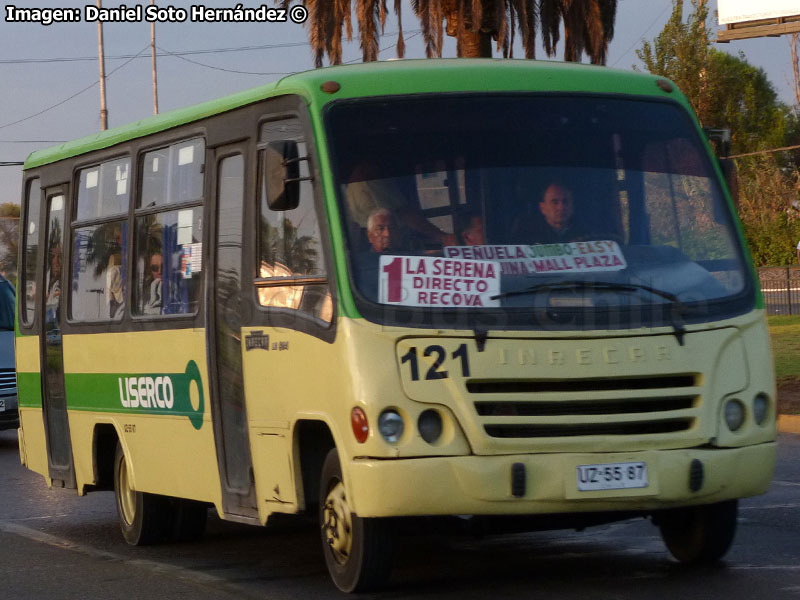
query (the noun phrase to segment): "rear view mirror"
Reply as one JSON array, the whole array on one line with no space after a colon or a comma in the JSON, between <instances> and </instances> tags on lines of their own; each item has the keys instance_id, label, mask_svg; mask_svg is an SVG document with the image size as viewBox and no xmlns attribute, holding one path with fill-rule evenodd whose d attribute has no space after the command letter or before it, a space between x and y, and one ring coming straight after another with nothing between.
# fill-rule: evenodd
<instances>
[{"instance_id":1,"label":"rear view mirror","mask_svg":"<svg viewBox=\"0 0 800 600\"><path fill-rule=\"evenodd\" d=\"M299 186L301 181L300 174L299 162L308 158L299 158L297 143L291 140L271 141L265 149L264 171L262 175L266 183L266 194L268 207L274 211L285 211L297 208L299 201L300 190Z\"/></svg>"},{"instance_id":2,"label":"rear view mirror","mask_svg":"<svg viewBox=\"0 0 800 600\"><path fill-rule=\"evenodd\" d=\"M719 158L727 157L730 153L731 133L730 129L711 128L705 127L703 130L712 146L715 154Z\"/></svg>"},{"instance_id":3,"label":"rear view mirror","mask_svg":"<svg viewBox=\"0 0 800 600\"><path fill-rule=\"evenodd\" d=\"M735 161L727 156L730 156L731 134L730 129L703 128L705 133L714 150L720 168L723 174L731 196L734 202L734 206L738 209L739 204L738 181L738 176L737 167Z\"/></svg>"}]
</instances>

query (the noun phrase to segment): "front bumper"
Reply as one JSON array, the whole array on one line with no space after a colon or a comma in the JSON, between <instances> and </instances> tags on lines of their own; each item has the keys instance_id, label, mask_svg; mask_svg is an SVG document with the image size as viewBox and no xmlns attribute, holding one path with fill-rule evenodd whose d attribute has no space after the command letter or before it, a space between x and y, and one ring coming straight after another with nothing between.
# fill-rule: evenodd
<instances>
[{"instance_id":1,"label":"front bumper","mask_svg":"<svg viewBox=\"0 0 800 600\"><path fill-rule=\"evenodd\" d=\"M3 408L0 412L0 430L2 430L19 427L18 398L16 394L11 394L13 395L0 396L0 400L2 400Z\"/></svg>"},{"instance_id":2,"label":"front bumper","mask_svg":"<svg viewBox=\"0 0 800 600\"><path fill-rule=\"evenodd\" d=\"M776 443L772 442L742 448L718 449L685 449L614 453L534 454L494 456L468 456L381 460L356 458L348 466L346 477L350 488L350 498L356 513L363 517L411 516L472 514L479 515L504 515L612 511L644 511L698 504L705 504L757 495L766 492L773 475L776 458ZM578 492L575 467L584 464L630 462L646 461L650 484L645 488ZM512 496L512 466L521 462L525 468L525 493L519 497ZM690 490L690 465L695 458L703 464L703 483L696 492Z\"/></svg>"}]
</instances>

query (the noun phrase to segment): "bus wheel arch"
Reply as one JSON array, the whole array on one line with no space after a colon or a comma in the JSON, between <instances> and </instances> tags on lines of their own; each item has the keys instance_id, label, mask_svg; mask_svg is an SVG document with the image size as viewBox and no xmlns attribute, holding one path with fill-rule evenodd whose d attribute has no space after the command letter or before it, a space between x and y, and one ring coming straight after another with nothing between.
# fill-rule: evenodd
<instances>
[{"instance_id":1,"label":"bus wheel arch","mask_svg":"<svg viewBox=\"0 0 800 600\"><path fill-rule=\"evenodd\" d=\"M297 420L294 430L294 454L295 458L294 479L297 483L297 496L299 508L313 514L317 510L319 495L319 485L323 464L330 450L337 447L331 430L327 423L321 420Z\"/></svg>"},{"instance_id":2,"label":"bus wheel arch","mask_svg":"<svg viewBox=\"0 0 800 600\"><path fill-rule=\"evenodd\" d=\"M694 506L678 509L666 510L654 515L654 523L659 527L661 536L671 555L680 562L691 565L707 565L714 564L724 556L731 546L735 535L738 511L738 500L730 500L713 504Z\"/></svg>"},{"instance_id":3,"label":"bus wheel arch","mask_svg":"<svg viewBox=\"0 0 800 600\"><path fill-rule=\"evenodd\" d=\"M94 429L92 448L92 464L94 480L93 486L88 489L107 491L114 491L114 463L116 448L119 442L119 435L114 425L110 423L98 423Z\"/></svg>"},{"instance_id":4,"label":"bus wheel arch","mask_svg":"<svg viewBox=\"0 0 800 600\"><path fill-rule=\"evenodd\" d=\"M394 556L394 528L391 520L384 518L362 518L352 511L345 486L337 449L333 448L328 453L321 471L319 505L319 520L323 552L330 576L338 588L345 592L364 592L380 588L388 581Z\"/></svg>"}]
</instances>

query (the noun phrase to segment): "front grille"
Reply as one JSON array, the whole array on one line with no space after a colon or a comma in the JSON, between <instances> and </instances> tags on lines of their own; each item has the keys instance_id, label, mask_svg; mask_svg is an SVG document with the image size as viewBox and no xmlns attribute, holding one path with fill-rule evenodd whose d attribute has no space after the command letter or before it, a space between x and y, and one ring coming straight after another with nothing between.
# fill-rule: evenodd
<instances>
[{"instance_id":1,"label":"front grille","mask_svg":"<svg viewBox=\"0 0 800 600\"><path fill-rule=\"evenodd\" d=\"M0 369L0 395L4 392L12 391L16 389L17 383L16 378L16 374L14 369Z\"/></svg>"},{"instance_id":2,"label":"front grille","mask_svg":"<svg viewBox=\"0 0 800 600\"><path fill-rule=\"evenodd\" d=\"M530 402L494 402L478 401L474 403L479 416L553 416L576 415L607 415L641 413L652 413L676 410L683 410L692 408L695 403L695 397L677 397L673 398L661 398L584 401Z\"/></svg>"},{"instance_id":3,"label":"front grille","mask_svg":"<svg viewBox=\"0 0 800 600\"><path fill-rule=\"evenodd\" d=\"M699 418L702 400L699 375L690 373L663 376L548 380L473 380L466 382L467 389L473 396L475 410L487 435L493 438L575 438L587 436L648 436L686 431L693 428Z\"/></svg>"},{"instance_id":4,"label":"front grille","mask_svg":"<svg viewBox=\"0 0 800 600\"><path fill-rule=\"evenodd\" d=\"M572 392L589 391L593 392L623 390L648 390L666 388L692 387L696 385L696 376L691 374L678 375L605 379L601 378L564 380L522 380L498 381L470 380L467 384L467 390L471 393L490 393L494 394L515 393Z\"/></svg>"},{"instance_id":5,"label":"front grille","mask_svg":"<svg viewBox=\"0 0 800 600\"><path fill-rule=\"evenodd\" d=\"M677 419L668 421L646 422L587 424L575 425L488 425L484 427L489 436L499 438L530 438L592 436L600 435L607 436L618 436L641 435L670 433L687 430L691 427L693 419Z\"/></svg>"}]
</instances>

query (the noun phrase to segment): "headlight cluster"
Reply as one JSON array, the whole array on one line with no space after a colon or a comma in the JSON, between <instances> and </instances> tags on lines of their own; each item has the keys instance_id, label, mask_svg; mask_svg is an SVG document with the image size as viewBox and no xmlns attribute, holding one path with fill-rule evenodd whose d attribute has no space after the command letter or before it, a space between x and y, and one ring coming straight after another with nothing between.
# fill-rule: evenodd
<instances>
[{"instance_id":1,"label":"headlight cluster","mask_svg":"<svg viewBox=\"0 0 800 600\"><path fill-rule=\"evenodd\" d=\"M740 429L747 419L747 409L744 402L737 398L731 398L726 401L724 407L724 420L729 430L734 432ZM766 393L760 392L753 398L751 408L752 412L752 416L757 425L763 425L766 423L770 413L770 403L769 398Z\"/></svg>"},{"instance_id":2,"label":"headlight cluster","mask_svg":"<svg viewBox=\"0 0 800 600\"><path fill-rule=\"evenodd\" d=\"M406 426L403 416L396 409L390 408L382 411L378 418L377 429L386 442L396 444L402 439ZM417 420L417 428L422 439L429 444L435 444L442 436L444 429L443 419L439 411L432 409L427 409L420 414ZM355 407L351 414L351 419L355 438L361 443L365 442L368 436L369 429L365 413L360 407Z\"/></svg>"}]
</instances>

